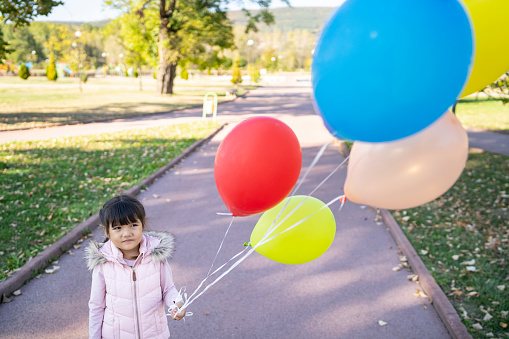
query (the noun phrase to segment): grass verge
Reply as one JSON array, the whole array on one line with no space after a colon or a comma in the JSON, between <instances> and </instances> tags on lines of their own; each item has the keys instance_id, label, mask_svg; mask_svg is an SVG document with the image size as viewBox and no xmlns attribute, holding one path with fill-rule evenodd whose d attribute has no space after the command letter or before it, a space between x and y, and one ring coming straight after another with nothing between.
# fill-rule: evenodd
<instances>
[{"instance_id":1,"label":"grass verge","mask_svg":"<svg viewBox=\"0 0 509 339\"><path fill-rule=\"evenodd\" d=\"M4 280L28 261L97 211L108 198L135 185L180 154L193 143L211 133L219 124L210 122L199 122L187 124L162 126L155 128L126 131L82 137L74 137L32 142L16 142L0 145L0 171L2 178L0 185L0 221L2 226L0 233L0 281Z\"/></svg>"},{"instance_id":2,"label":"grass verge","mask_svg":"<svg viewBox=\"0 0 509 339\"><path fill-rule=\"evenodd\" d=\"M109 119L130 117L139 115L178 110L194 106L200 106L203 102L204 95L209 92L216 92L219 102L229 101L225 94L227 90L231 88L231 84L208 84L207 80L203 80L203 84L183 84L175 87L175 94L170 96L159 95L155 91L155 80L145 84L143 92L139 90L139 85L135 79L122 78L118 79L100 79L91 78L83 87L83 93L78 90L76 79L64 78L54 82L39 78L30 78L26 81L16 78L0 79L0 130L40 127L60 124L81 123ZM242 95L256 86L243 86L238 89L237 94Z\"/></svg>"},{"instance_id":3,"label":"grass verge","mask_svg":"<svg viewBox=\"0 0 509 339\"><path fill-rule=\"evenodd\" d=\"M509 134L509 104L503 104L502 100L500 100L489 98L476 98L475 96L471 96L458 101L456 108L456 115L462 124L466 126L476 127L485 129L503 131Z\"/></svg>"},{"instance_id":4,"label":"grass verge","mask_svg":"<svg viewBox=\"0 0 509 339\"><path fill-rule=\"evenodd\" d=\"M467 165L462 175L455 185L443 196L428 204L411 209L392 212L393 215L433 276L458 312L471 335L475 338L496 337L509 337L509 239L509 215L508 211L509 187L509 156L486 153L470 153Z\"/></svg>"}]
</instances>

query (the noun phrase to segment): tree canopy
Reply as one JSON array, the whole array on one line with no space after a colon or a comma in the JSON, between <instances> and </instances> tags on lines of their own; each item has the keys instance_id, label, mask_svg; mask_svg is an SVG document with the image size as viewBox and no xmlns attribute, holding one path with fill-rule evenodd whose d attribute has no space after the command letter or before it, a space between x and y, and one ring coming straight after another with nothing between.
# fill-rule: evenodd
<instances>
[{"instance_id":1,"label":"tree canopy","mask_svg":"<svg viewBox=\"0 0 509 339\"><path fill-rule=\"evenodd\" d=\"M63 2L58 0L0 0L0 17L2 22L7 23L11 23L17 26L23 26L28 24L36 17L41 15L45 16L49 14L54 7L63 4ZM7 43L3 38L3 34L0 34L0 59L4 59L7 52L11 51L8 47Z\"/></svg>"},{"instance_id":2,"label":"tree canopy","mask_svg":"<svg viewBox=\"0 0 509 339\"><path fill-rule=\"evenodd\" d=\"M215 67L222 61L219 55L220 50L234 47L234 39L232 23L225 14L231 0L108 0L105 3L126 13L117 20L117 24L122 30L119 34L122 40L122 45L143 62L150 62L152 54L147 54L147 46L156 44L155 38L157 38L157 54L159 70L158 75L158 88L161 94L173 94L173 82L176 75L176 68L179 63L184 64L190 61L202 68ZM272 0L253 0L249 2L258 4L263 10L256 15L250 15L249 11L244 10L249 19L246 28L246 32L257 29L255 24L262 22L269 24L274 23L274 18L268 9ZM154 19L158 26L153 28ZM157 32L156 36L149 32ZM244 4L243 0L236 3Z\"/></svg>"}]
</instances>

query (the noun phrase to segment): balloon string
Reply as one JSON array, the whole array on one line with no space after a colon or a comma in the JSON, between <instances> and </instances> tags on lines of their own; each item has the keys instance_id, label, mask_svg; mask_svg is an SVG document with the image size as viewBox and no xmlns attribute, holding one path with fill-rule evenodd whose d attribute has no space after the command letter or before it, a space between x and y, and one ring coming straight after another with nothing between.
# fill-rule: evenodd
<instances>
[{"instance_id":1,"label":"balloon string","mask_svg":"<svg viewBox=\"0 0 509 339\"><path fill-rule=\"evenodd\" d=\"M301 224L326 207L327 207L339 200L342 203L341 208L345 204L344 194L333 199L317 211L308 216L289 227L280 233L276 234L262 242L262 241L252 247L252 249L236 262L227 270L221 274L218 278L204 288L198 295L194 296L208 278L216 273L220 270L231 261L237 257L245 252L248 248L240 252L219 268L201 282L193 294L187 299L187 294L180 296L180 291L178 295L184 300L184 304L181 308L177 308L177 315L181 309L185 309L190 305L198 298L202 295L211 287L221 280L225 276L255 251L258 247L263 245L272 240L278 236L294 228Z\"/></svg>"},{"instance_id":2,"label":"balloon string","mask_svg":"<svg viewBox=\"0 0 509 339\"><path fill-rule=\"evenodd\" d=\"M215 262L222 247L228 233L233 223L235 217L232 216L231 222L230 223L227 229L220 245L217 251L213 261L211 265L207 274L207 276L209 276Z\"/></svg>"},{"instance_id":3,"label":"balloon string","mask_svg":"<svg viewBox=\"0 0 509 339\"><path fill-rule=\"evenodd\" d=\"M331 139L321 147L321 148L313 160L298 184L292 191L290 194L290 198L295 195L298 190L304 181L311 170L316 164L322 156L328 146L332 140L333 139ZM270 234L273 230L275 224L276 224L280 217L287 207L291 199L288 199L285 205L278 214L274 220L274 221L267 231ZM293 211L290 213L293 214Z\"/></svg>"},{"instance_id":4,"label":"balloon string","mask_svg":"<svg viewBox=\"0 0 509 339\"><path fill-rule=\"evenodd\" d=\"M289 213L285 217L280 223L276 225L277 221L281 215L288 205L292 197L289 198L283 208L279 213L270 227L260 241L261 242L265 240L271 234L286 220L299 208L301 207L308 198L310 196L319 188L336 172L342 167L349 158L350 157L346 157L344 161L333 170L313 191L302 201ZM340 210L341 210L344 204L343 201ZM345 202L346 197L342 196ZM316 163L315 161L312 165L314 166ZM324 146L328 146L328 143L325 145ZM324 149L323 146L321 151Z\"/></svg>"},{"instance_id":5,"label":"balloon string","mask_svg":"<svg viewBox=\"0 0 509 339\"><path fill-rule=\"evenodd\" d=\"M276 224L279 218L288 205L291 198L297 191L300 187L311 170L316 164L323 154L325 150L330 143L330 141L324 144L310 165L297 186L293 190L283 209L281 210L271 226L267 231L259 242L246 254L232 265L229 269L224 272L211 283L204 288L199 294L195 296L207 279L218 272L229 263L236 258L244 253L248 248L238 253L211 274L210 273L211 270L228 232L233 222L233 217L226 232L222 242L206 277L198 286L190 297L188 299L186 294L182 296L181 292L179 290L179 295L184 301L184 305L179 308L177 306L177 314L183 309L187 308L190 305L199 297L204 294L207 290L219 281L255 251L255 249L282 234L296 227L327 206L327 207L339 200L341 201L340 212L346 200L344 195L338 196L325 205L318 211L303 219L281 232L270 237L271 234L301 206L308 197L307 197L280 222ZM333 170L310 194L311 195L329 179L335 172L341 168L348 159L348 156L344 161ZM229 213L217 213L220 215L232 215Z\"/></svg>"},{"instance_id":6,"label":"balloon string","mask_svg":"<svg viewBox=\"0 0 509 339\"><path fill-rule=\"evenodd\" d=\"M181 310L186 308L194 302L198 298L203 294L211 287L219 281L232 270L248 257L255 250L253 249L249 250L244 256L234 263L231 267L203 289L198 295L194 296L208 278L213 275L221 269L226 265L232 260L245 252L250 248L246 247L245 249L230 259L230 260L215 271L209 276L202 281L193 293L188 299L184 300L184 304L180 308L176 309L178 314Z\"/></svg>"},{"instance_id":7,"label":"balloon string","mask_svg":"<svg viewBox=\"0 0 509 339\"><path fill-rule=\"evenodd\" d=\"M281 232L274 235L266 240L262 242L262 240L256 244L255 249L264 244L272 240L278 236L296 227L304 222L323 209L330 206L332 204L339 200L342 203L340 209L341 209L344 204L345 200L345 196L341 195L331 200L331 201L324 205L318 210L314 212L308 216L289 227ZM285 217L285 220L281 221L278 225L278 228L286 219ZM306 197L307 198L302 201L304 201L308 198Z\"/></svg>"}]
</instances>

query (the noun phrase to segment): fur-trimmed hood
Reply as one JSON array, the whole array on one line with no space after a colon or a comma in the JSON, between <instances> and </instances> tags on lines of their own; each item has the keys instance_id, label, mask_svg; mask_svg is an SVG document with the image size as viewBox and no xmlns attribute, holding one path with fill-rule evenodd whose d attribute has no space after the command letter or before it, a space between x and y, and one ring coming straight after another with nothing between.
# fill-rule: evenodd
<instances>
[{"instance_id":1,"label":"fur-trimmed hood","mask_svg":"<svg viewBox=\"0 0 509 339\"><path fill-rule=\"evenodd\" d=\"M145 254L144 256L150 254L153 261L158 262L170 259L175 249L175 239L174 235L168 232L161 232L152 231L148 232L144 232L142 243L140 247L140 252ZM99 243L93 239L85 249L86 254L85 257L89 270L92 270L96 267L110 261L117 261L121 258L116 257L112 249L113 245L109 239L106 243ZM115 246L116 251L121 252L116 248Z\"/></svg>"}]
</instances>

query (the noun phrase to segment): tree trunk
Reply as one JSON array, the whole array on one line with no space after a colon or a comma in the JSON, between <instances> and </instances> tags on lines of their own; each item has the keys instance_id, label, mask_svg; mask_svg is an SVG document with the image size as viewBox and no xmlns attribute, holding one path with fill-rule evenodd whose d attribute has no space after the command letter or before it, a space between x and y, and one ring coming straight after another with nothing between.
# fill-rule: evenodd
<instances>
[{"instance_id":1,"label":"tree trunk","mask_svg":"<svg viewBox=\"0 0 509 339\"><path fill-rule=\"evenodd\" d=\"M174 80L176 76L176 72L177 62L170 62L165 65L160 63L160 67L157 79L158 85L158 92L161 94L173 94Z\"/></svg>"},{"instance_id":2,"label":"tree trunk","mask_svg":"<svg viewBox=\"0 0 509 339\"><path fill-rule=\"evenodd\" d=\"M159 70L157 78L157 89L160 94L173 94L173 86L176 73L177 62L171 47L170 34L168 27L168 19L166 18L161 20L158 45L159 63Z\"/></svg>"}]
</instances>

